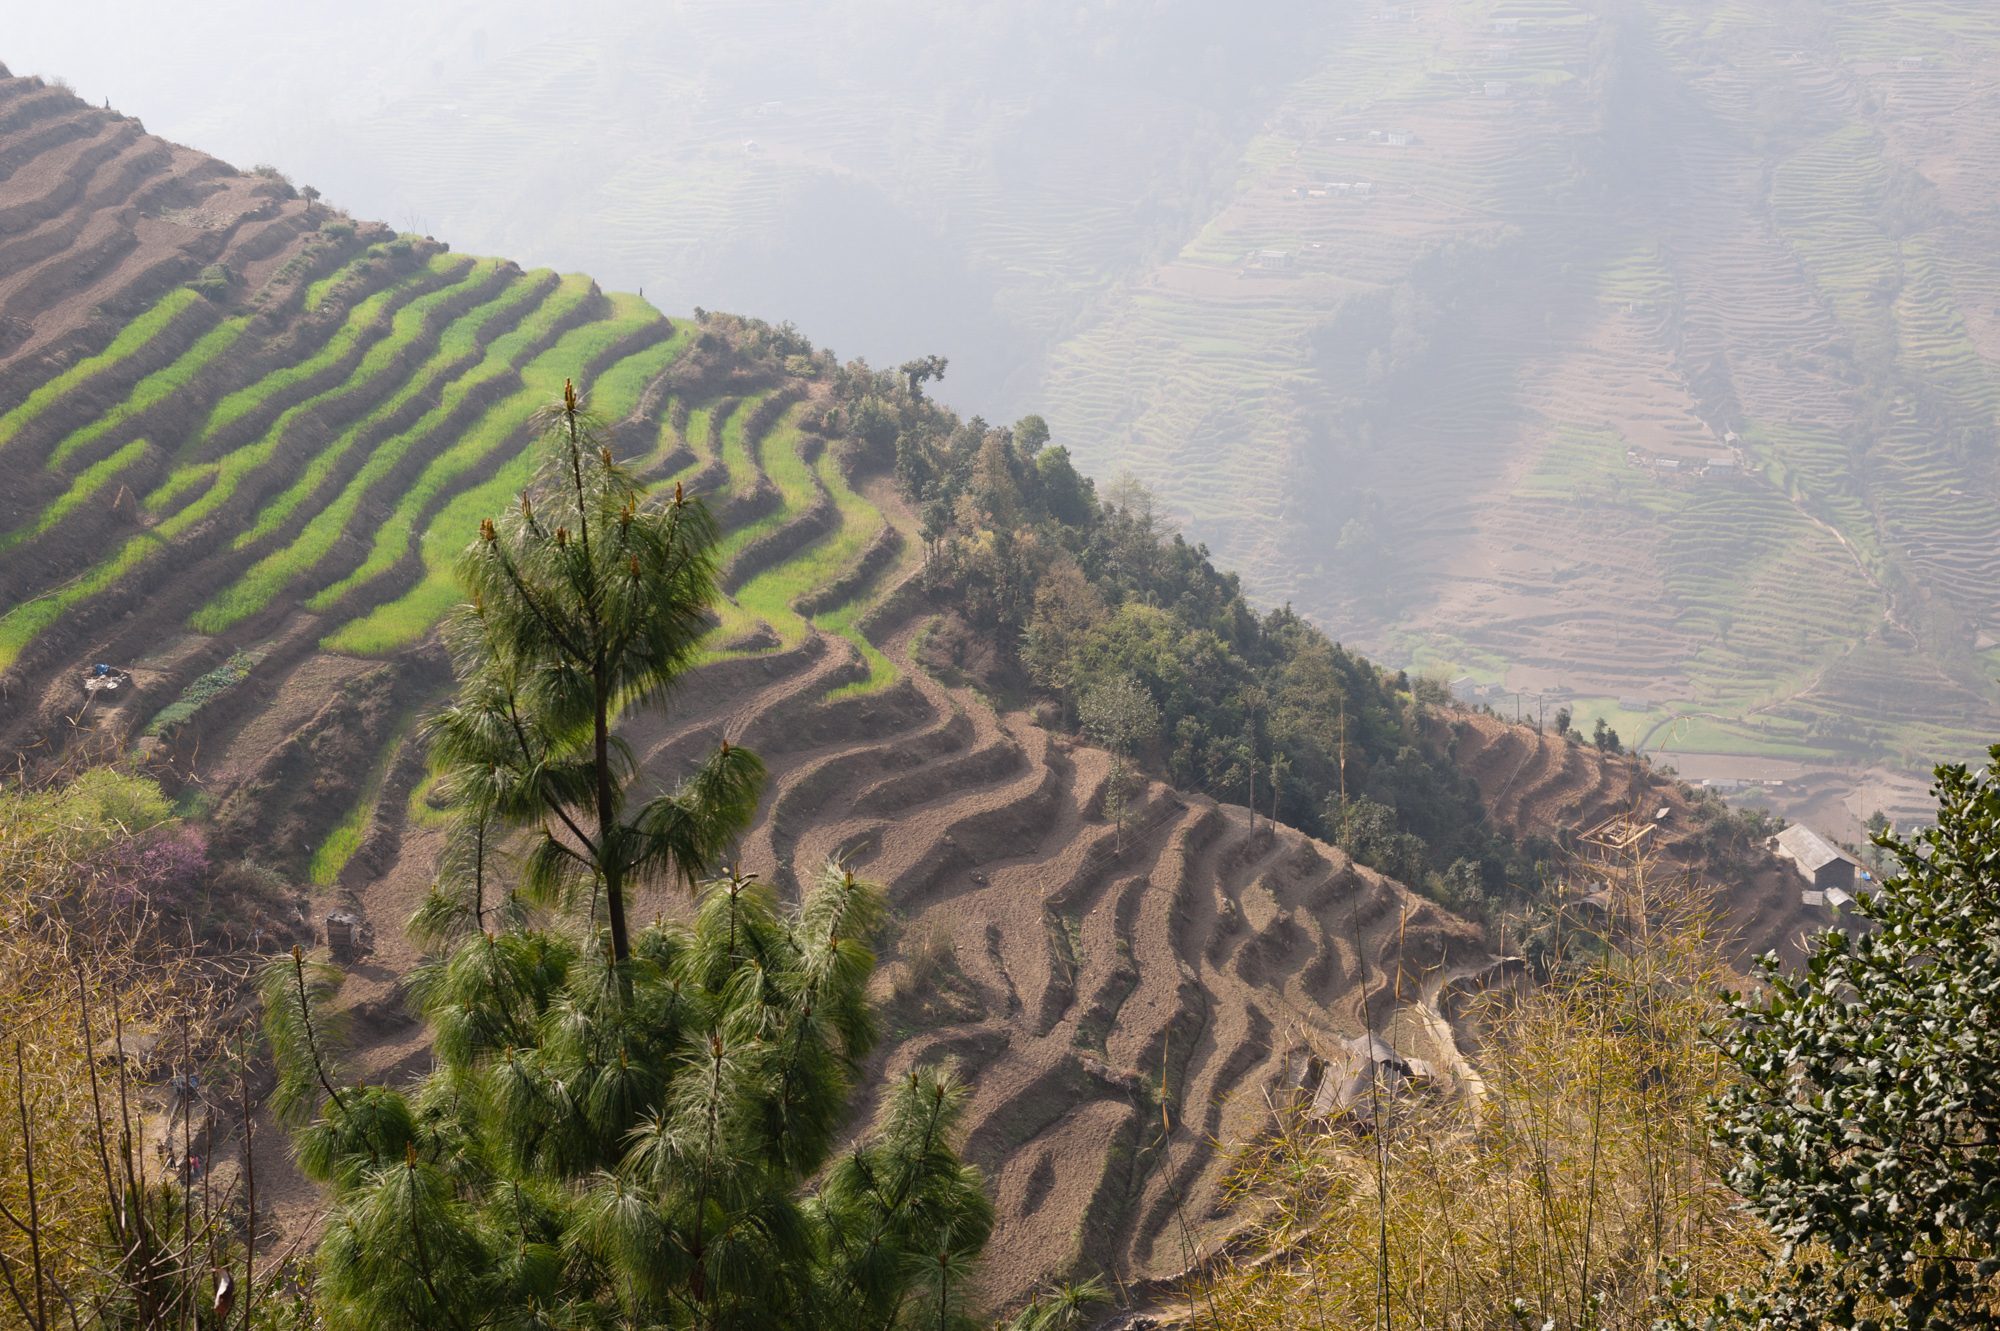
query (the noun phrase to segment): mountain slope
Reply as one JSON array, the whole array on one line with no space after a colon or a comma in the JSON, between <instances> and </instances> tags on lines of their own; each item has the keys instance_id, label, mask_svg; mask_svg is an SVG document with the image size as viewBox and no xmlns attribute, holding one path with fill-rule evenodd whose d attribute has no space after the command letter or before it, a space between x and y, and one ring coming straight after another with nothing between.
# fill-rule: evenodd
<instances>
[{"instance_id":1,"label":"mountain slope","mask_svg":"<svg viewBox=\"0 0 2000 1331\"><path fill-rule=\"evenodd\" d=\"M1439 666L1523 690L1572 693L1581 712L1702 773L1793 775L1795 762L1914 769L1981 750L2000 722L1994 389L1989 78L2000 30L1972 0L1906 5L1857 0L1781 5L1417 0L1351 9L1239 158L1239 187L1174 256L1112 295L1051 357L1048 413L1094 470L1134 466L1225 559L1383 659ZM1195 477L1204 503L1172 500ZM1731 771L1713 753L1761 760Z\"/></svg>"},{"instance_id":2,"label":"mountain slope","mask_svg":"<svg viewBox=\"0 0 2000 1331\"><path fill-rule=\"evenodd\" d=\"M312 165L313 179L396 216L441 216L496 251L599 255L627 280L732 308L780 306L841 347L883 359L950 350L955 399L998 419L1040 409L1095 475L1140 472L1193 537L1377 659L1553 692L1703 776L1797 776L1803 768L1921 770L1936 756L1976 754L2000 722L1995 577L1993 182L1994 19L1984 0L1490 0L1267 6L1243 23L1183 0L938 12L900 0L781 15L772 5L694 0L669 14L618 10L554 33L524 4L489 5L481 24L385 12L400 49L342 37L340 19L311 31L328 58L303 90L278 59L246 60L245 79L284 80L299 128L262 133L271 96L182 94L235 19L225 11L153 33L143 66L79 51L93 78Z\"/></svg>"},{"instance_id":3,"label":"mountain slope","mask_svg":"<svg viewBox=\"0 0 2000 1331\"><path fill-rule=\"evenodd\" d=\"M685 483L712 497L725 523L727 606L711 663L677 704L671 728L628 731L648 770L668 780L683 755L723 734L758 748L772 770L766 805L741 857L766 875L840 851L889 885L919 987L945 981L948 1002L894 993L886 1068L954 1056L978 1082L971 1153L994 1173L1004 1221L990 1280L1003 1297L1085 1259L1140 1276L1177 1270L1179 1215L1208 1230L1218 1189L1212 1140L1248 1134L1308 1038L1360 1030L1365 991L1379 1023L1426 970L1480 953L1478 932L1324 845L1153 785L1121 854L1099 808L1107 761L918 668L909 649L930 615L912 581L915 523L885 479L852 468L853 452L813 431L822 391L583 280L530 273L349 223L268 181L144 139L132 124L24 80L7 80L0 209L41 247L11 270L0 299L21 327L0 369L19 388L0 449L31 482L7 496L5 738L15 748L135 745L204 796L223 844L311 878L317 911L345 903L373 925L381 952L355 971L343 1000L361 1016L366 1076L422 1060L395 989L413 957L399 931L438 847L409 724L446 684L425 632L454 597L445 564L477 516L507 503L528 413L573 373L657 486ZM84 665L101 660L131 674L122 690L85 696ZM37 203L56 179L72 181L68 199ZM1162 1093L1175 1131L1159 1140ZM164 181L118 162L156 162Z\"/></svg>"},{"instance_id":4,"label":"mountain slope","mask_svg":"<svg viewBox=\"0 0 2000 1331\"><path fill-rule=\"evenodd\" d=\"M1232 806L1148 785L1123 835L1103 814L1109 760L924 663L922 642L945 613L918 580L924 541L879 449L836 428L833 361L784 331L726 318L679 321L578 277L528 271L350 221L269 176L243 175L30 80L0 79L0 245L16 245L0 291L12 338L0 353L0 458L27 481L0 498L0 742L30 761L135 750L210 816L217 853L255 859L308 884L308 919L346 907L373 926L376 953L352 968L342 995L361 1041L356 1071L373 1080L421 1068L427 1053L400 991L415 956L400 926L426 890L441 839L412 725L450 686L429 629L456 598L450 558L519 487L528 416L573 377L658 494L683 485L710 500L723 525L725 604L705 663L665 721L625 728L650 780L671 781L690 755L726 736L763 754L772 776L742 863L781 882L834 853L887 884L900 927L883 945L884 1071L953 1056L977 1081L969 1154L991 1171L1002 1221L987 1279L993 1296L1013 1299L1049 1273L1099 1264L1135 1280L1180 1270L1187 1245L1224 1232L1216 1143L1251 1135L1312 1050L1374 1026L1447 1070L1453 1057L1420 1011L1427 992L1487 958L1479 930L1330 847ZM1565 756L1598 811L1674 797L1647 771L1580 750ZM259 1189L295 1230L316 1212L269 1133ZM1559 832L1562 806L1491 792L1498 818ZM1473 718L1468 770L1533 733ZM1780 900L1751 923L1781 933L1796 915ZM95 662L111 666L118 689L85 690Z\"/></svg>"}]
</instances>

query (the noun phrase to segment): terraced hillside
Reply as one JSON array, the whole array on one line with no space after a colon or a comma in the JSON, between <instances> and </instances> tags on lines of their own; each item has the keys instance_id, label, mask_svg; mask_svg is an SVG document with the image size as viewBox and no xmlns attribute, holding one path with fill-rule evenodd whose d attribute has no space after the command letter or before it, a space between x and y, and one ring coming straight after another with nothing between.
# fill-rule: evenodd
<instances>
[{"instance_id":1,"label":"terraced hillside","mask_svg":"<svg viewBox=\"0 0 2000 1331\"><path fill-rule=\"evenodd\" d=\"M1717 836L1723 829L1699 807L1690 788L1658 780L1644 760L1630 755L1608 755L1583 743L1477 712L1454 718L1454 759L1478 786L1483 806L1496 825L1517 837L1540 836L1570 844L1582 859L1620 856L1616 847L1635 835L1657 872L1728 884L1731 889L1715 898L1718 928L1739 955L1757 955L1774 950L1791 963L1804 959L1803 938L1831 921L1825 909L1804 906L1795 871L1761 848L1733 844Z\"/></svg>"},{"instance_id":2,"label":"terraced hillside","mask_svg":"<svg viewBox=\"0 0 2000 1331\"><path fill-rule=\"evenodd\" d=\"M1706 753L1897 768L1977 753L1999 728L2000 479L1995 470L1991 86L2000 33L1989 7L1965 0L1599 5L1586 0L1417 1L1346 9L1343 29L1242 154L1237 192L1175 255L1112 299L1055 353L1046 390L1052 418L1097 470L1133 464L1228 561L1373 652L1527 690L1571 690L1581 709L1694 769Z\"/></svg>"},{"instance_id":3,"label":"terraced hillside","mask_svg":"<svg viewBox=\"0 0 2000 1331\"><path fill-rule=\"evenodd\" d=\"M1180 523L1251 581L1377 657L1533 691L1557 691L1693 772L1798 776L1801 764L1893 777L1982 747L2000 720L1995 538L1991 122L1994 21L1984 0L1432 0L1262 7L1252 23L1185 0L940 13L908 3L794 12L769 4L691 0L666 17L637 10L551 33L530 5L489 5L487 25L399 14L400 51L337 49L340 114L294 132L317 184L382 196L391 214L437 217L495 249L586 256L597 270L735 308L781 309L840 346L891 362L921 351L951 355L953 398L998 420L1038 409L1094 475L1138 471ZM197 84L213 35L179 15L143 74L99 68L98 79ZM242 110L189 98L245 138Z\"/></svg>"},{"instance_id":4,"label":"terraced hillside","mask_svg":"<svg viewBox=\"0 0 2000 1331\"><path fill-rule=\"evenodd\" d=\"M742 862L781 881L836 852L887 884L900 921L880 983L890 1019L884 1066L951 1056L977 1080L969 1153L992 1171L1003 1221L987 1280L999 1299L1081 1263L1139 1278L1170 1274L1222 1227L1216 1142L1250 1134L1313 1049L1374 1024L1449 1069L1425 995L1484 955L1478 931L1330 848L1236 809L1151 786L1123 834L1101 812L1109 761L924 670L918 649L934 614L913 576L922 546L879 456L827 429L827 357L749 355L753 325L675 320L583 279L456 255L291 196L287 186L146 138L134 123L31 80L0 77L0 219L7 219L0 457L20 481L1 498L0 742L32 763L75 751L139 752L210 816L216 845L310 885L310 917L345 906L372 925L377 950L345 982L366 1078L413 1070L428 1056L399 992L414 957L400 926L429 883L441 837L411 726L449 687L430 629L457 596L447 565L483 516L506 507L521 484L528 415L573 376L657 492L689 486L723 518L726 604L703 667L664 728L628 726L627 738L658 780L723 735L760 751L772 778ZM314 1201L270 1133L259 1193L294 1229L312 1224ZM85 689L102 661L119 687Z\"/></svg>"}]
</instances>

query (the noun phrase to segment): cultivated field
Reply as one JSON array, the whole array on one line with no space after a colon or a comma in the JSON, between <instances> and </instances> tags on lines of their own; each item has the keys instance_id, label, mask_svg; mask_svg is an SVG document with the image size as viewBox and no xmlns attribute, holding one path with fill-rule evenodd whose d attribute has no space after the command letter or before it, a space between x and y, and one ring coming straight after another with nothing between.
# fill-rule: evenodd
<instances>
[{"instance_id":1,"label":"cultivated field","mask_svg":"<svg viewBox=\"0 0 2000 1331\"><path fill-rule=\"evenodd\" d=\"M366 917L378 946L343 989L370 1079L414 1070L427 1056L399 988L415 959L401 925L427 886L441 835L412 731L450 685L430 630L456 598L451 559L522 485L527 416L573 377L657 495L688 486L722 518L725 604L701 668L667 724L627 727L647 772L663 782L719 736L754 746L772 768L767 798L741 861L784 882L835 852L887 885L901 925L885 943L886 1066L950 1056L977 1080L969 1153L993 1172L1003 1224L987 1277L996 1295L1016 1296L1049 1273L1101 1263L1134 1280L1169 1274L1222 1229L1217 1141L1250 1134L1311 1050L1421 1004L1428 983L1483 958L1476 930L1322 844L1154 785L1119 851L1100 807L1109 763L925 668L921 646L934 612L919 589L917 525L877 463L824 426L825 388L704 343L702 327L576 278L456 255L293 197L287 186L144 140L129 122L29 80L0 78L0 219L13 219L0 313L17 332L0 356L8 400L0 456L24 482L0 499L9 544L0 558L0 743L36 755L86 743L145 756L211 818L218 853L251 855L309 888L314 915L342 906ZM314 1203L270 1133L259 1194L293 1228L311 1222ZM84 671L100 660L131 672L131 683L86 701Z\"/></svg>"},{"instance_id":2,"label":"cultivated field","mask_svg":"<svg viewBox=\"0 0 2000 1331\"><path fill-rule=\"evenodd\" d=\"M2000 489L1992 451L2000 342L1990 198L2000 152L1991 112L2000 23L1972 0L1827 0L1813 22L1738 3L1595 5L1583 0L1414 1L1351 7L1313 74L1294 82L1239 161L1236 192L1175 254L1103 302L1053 354L1045 392L1050 419L1099 475L1130 465L1264 597L1291 601L1374 654L1529 690L1571 690L1581 715L1674 750L1896 768L1976 755L2000 728Z\"/></svg>"}]
</instances>

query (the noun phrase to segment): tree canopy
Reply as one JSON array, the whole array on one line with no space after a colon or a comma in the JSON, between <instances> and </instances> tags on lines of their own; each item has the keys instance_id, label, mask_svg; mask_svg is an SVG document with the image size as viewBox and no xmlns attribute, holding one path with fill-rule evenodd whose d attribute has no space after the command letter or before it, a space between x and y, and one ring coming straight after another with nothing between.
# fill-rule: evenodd
<instances>
[{"instance_id":1,"label":"tree canopy","mask_svg":"<svg viewBox=\"0 0 2000 1331\"><path fill-rule=\"evenodd\" d=\"M724 743L673 790L630 808L635 763L610 728L625 708L660 705L694 658L714 595L713 524L700 501L680 491L655 505L597 437L572 388L544 419L540 466L514 514L484 523L460 565L471 599L448 624L460 691L430 727L441 788L462 824L416 925L438 952L409 981L433 1040L434 1068L413 1086L340 1085L327 1002L334 977L295 951L264 975L265 1027L304 1172L329 1188L334 1203L316 1256L319 1311L330 1328L424 1328L952 1328L966 1326L970 1268L993 1223L981 1177L954 1149L966 1092L947 1068L913 1067L878 1089L873 1128L841 1144L877 1031L867 995L883 894L831 862L795 904L740 870L700 884L691 916L630 926L628 893L640 882L698 882L750 822L763 776L755 755ZM513 831L529 842L520 893L497 850Z\"/></svg>"},{"instance_id":2,"label":"tree canopy","mask_svg":"<svg viewBox=\"0 0 2000 1331\"><path fill-rule=\"evenodd\" d=\"M1793 975L1766 959L1761 992L1737 1001L1726 1045L1743 1078L1720 1104L1719 1136L1737 1157L1730 1181L1791 1250L1764 1290L1717 1306L1714 1323L1790 1327L1987 1327L2000 1325L2000 1036L2000 746L1983 773L1952 765L1937 770L1938 824L1910 840L1877 835L1898 869L1852 907L1856 928L1821 933L1804 970Z\"/></svg>"}]
</instances>

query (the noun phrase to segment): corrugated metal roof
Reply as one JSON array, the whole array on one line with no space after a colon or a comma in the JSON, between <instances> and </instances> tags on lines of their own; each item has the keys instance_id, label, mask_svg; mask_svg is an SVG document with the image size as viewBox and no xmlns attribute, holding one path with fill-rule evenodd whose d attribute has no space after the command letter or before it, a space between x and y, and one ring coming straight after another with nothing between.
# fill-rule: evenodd
<instances>
[{"instance_id":1,"label":"corrugated metal roof","mask_svg":"<svg viewBox=\"0 0 2000 1331\"><path fill-rule=\"evenodd\" d=\"M1793 825L1779 834L1777 840L1779 850L1808 873L1814 873L1829 863L1851 858L1809 828L1802 825Z\"/></svg>"}]
</instances>

